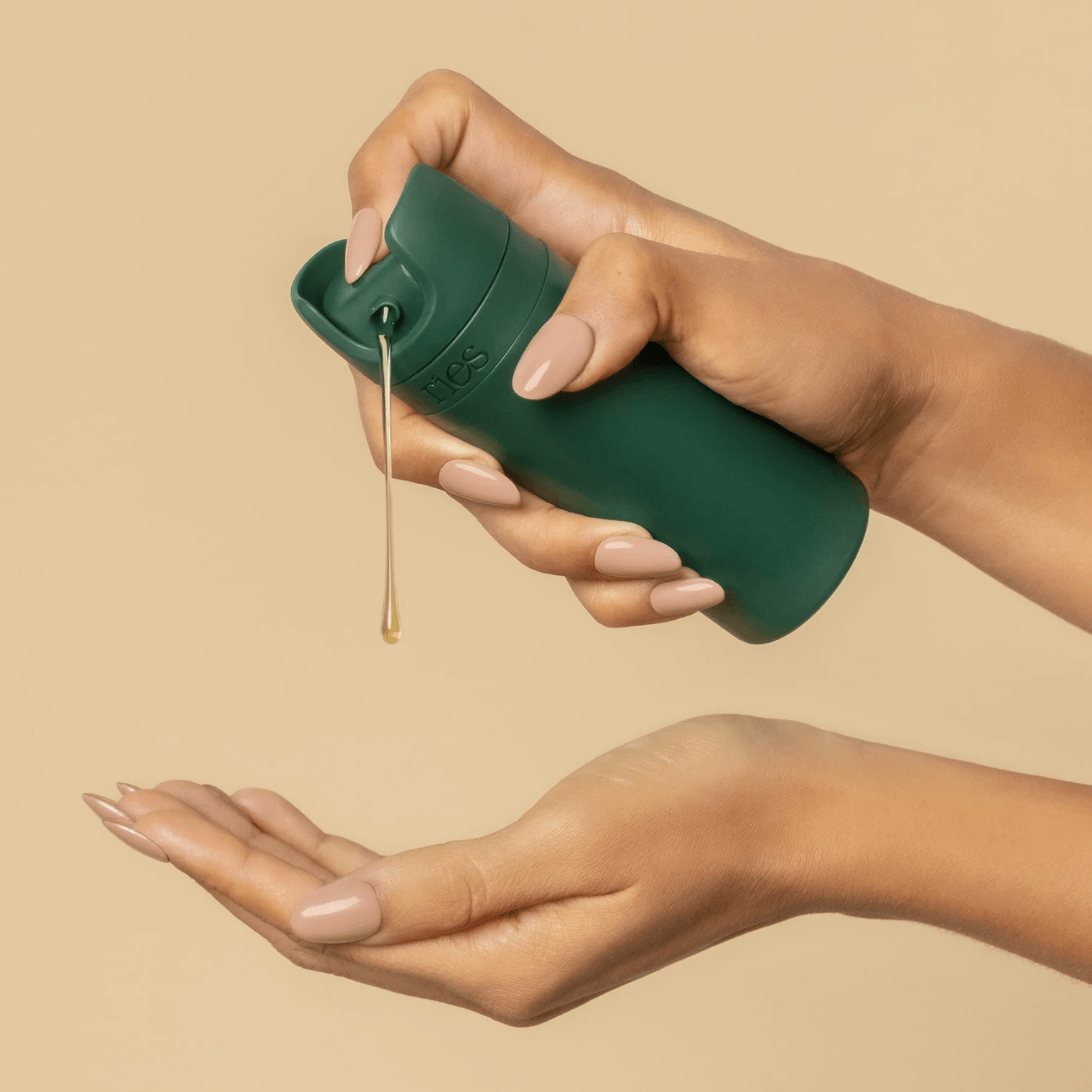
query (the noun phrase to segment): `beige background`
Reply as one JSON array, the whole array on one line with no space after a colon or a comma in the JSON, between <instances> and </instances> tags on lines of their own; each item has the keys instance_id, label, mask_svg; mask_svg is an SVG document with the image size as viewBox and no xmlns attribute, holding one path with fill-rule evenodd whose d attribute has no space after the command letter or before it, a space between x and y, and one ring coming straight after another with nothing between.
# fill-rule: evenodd
<instances>
[{"instance_id":1,"label":"beige background","mask_svg":"<svg viewBox=\"0 0 1092 1092\"><path fill-rule=\"evenodd\" d=\"M1 50L4 111L3 362L4 864L4 1086L23 1089L287 1089L322 1083L413 1092L584 1089L1078 1090L1092 1083L1092 992L1047 970L926 927L817 917L762 931L677 965L536 1030L514 1031L468 1013L295 971L179 875L134 855L103 833L77 794L174 776L281 789L329 826L388 850L487 831L510 820L567 770L612 745L699 710L789 715L862 736L1075 780L1092 780L1092 641L906 529L877 517L853 574L830 605L801 632L767 649L743 647L700 618L631 633L598 630L557 582L520 570L444 495L406 486L397 489L406 640L392 651L376 635L381 554L381 483L367 459L346 370L292 315L286 291L299 262L348 226L343 174L351 153L417 74L440 65L465 71L561 143L675 198L792 248L839 259L913 290L1091 348L1092 9L1085 0L1007 2L742 0L728 2L404 0L400 3L66 0L6 12Z\"/></svg>"}]
</instances>

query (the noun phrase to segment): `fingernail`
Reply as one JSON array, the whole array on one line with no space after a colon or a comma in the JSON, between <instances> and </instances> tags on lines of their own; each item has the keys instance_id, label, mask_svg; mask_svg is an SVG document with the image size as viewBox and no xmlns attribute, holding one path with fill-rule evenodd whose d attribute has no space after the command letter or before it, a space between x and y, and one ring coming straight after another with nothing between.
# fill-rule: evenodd
<instances>
[{"instance_id":1,"label":"fingernail","mask_svg":"<svg viewBox=\"0 0 1092 1092\"><path fill-rule=\"evenodd\" d=\"M515 506L520 504L519 490L513 482L501 473L480 463L469 460L452 460L441 466L438 477L439 484L446 492L465 499L493 505Z\"/></svg>"},{"instance_id":2,"label":"fingernail","mask_svg":"<svg viewBox=\"0 0 1092 1092\"><path fill-rule=\"evenodd\" d=\"M130 827L118 822L104 820L103 826L128 845L144 855L161 862L168 862L169 858L159 846L151 839Z\"/></svg>"},{"instance_id":3,"label":"fingernail","mask_svg":"<svg viewBox=\"0 0 1092 1092\"><path fill-rule=\"evenodd\" d=\"M559 313L549 319L527 345L513 374L512 384L516 393L525 399L538 400L547 398L563 389L579 374L590 358L594 344L594 335L587 323L573 315Z\"/></svg>"},{"instance_id":4,"label":"fingernail","mask_svg":"<svg viewBox=\"0 0 1092 1092\"><path fill-rule=\"evenodd\" d=\"M679 616L707 609L723 601L725 594L722 588L714 581L702 578L688 578L658 584L650 593L650 604L656 613L666 616Z\"/></svg>"},{"instance_id":5,"label":"fingernail","mask_svg":"<svg viewBox=\"0 0 1092 1092\"><path fill-rule=\"evenodd\" d=\"M345 249L345 279L350 284L355 283L363 274L374 259L382 238L382 223L377 210L365 207L359 210L353 218Z\"/></svg>"},{"instance_id":6,"label":"fingernail","mask_svg":"<svg viewBox=\"0 0 1092 1092\"><path fill-rule=\"evenodd\" d=\"M681 559L675 550L665 544L655 540L638 536L617 536L602 541L596 550L594 562L596 570L605 575L627 577L647 577L669 575L681 569Z\"/></svg>"},{"instance_id":7,"label":"fingernail","mask_svg":"<svg viewBox=\"0 0 1092 1092\"><path fill-rule=\"evenodd\" d=\"M127 794L131 792L140 790L138 786L129 783L117 782L116 784L119 791L123 794Z\"/></svg>"},{"instance_id":8,"label":"fingernail","mask_svg":"<svg viewBox=\"0 0 1092 1092\"><path fill-rule=\"evenodd\" d=\"M381 923L381 911L377 894L371 885L361 880L345 877L317 890L297 904L291 915L290 926L294 934L302 939L319 943L345 943L365 939L378 931Z\"/></svg>"},{"instance_id":9,"label":"fingernail","mask_svg":"<svg viewBox=\"0 0 1092 1092\"><path fill-rule=\"evenodd\" d=\"M84 793L82 798L89 808L101 819L117 821L126 824L131 822L130 816L107 798L98 794Z\"/></svg>"}]
</instances>

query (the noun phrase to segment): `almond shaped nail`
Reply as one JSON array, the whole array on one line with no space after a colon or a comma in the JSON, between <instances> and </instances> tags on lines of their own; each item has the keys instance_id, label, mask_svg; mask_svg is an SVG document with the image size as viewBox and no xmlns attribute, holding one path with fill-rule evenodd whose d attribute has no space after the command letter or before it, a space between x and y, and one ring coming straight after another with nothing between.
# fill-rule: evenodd
<instances>
[{"instance_id":1,"label":"almond shaped nail","mask_svg":"<svg viewBox=\"0 0 1092 1092\"><path fill-rule=\"evenodd\" d=\"M514 391L523 398L537 400L548 398L565 388L583 369L590 358L594 345L594 335L587 323L573 315L558 312L546 322L527 345L513 374L512 383Z\"/></svg>"},{"instance_id":2,"label":"almond shaped nail","mask_svg":"<svg viewBox=\"0 0 1092 1092\"><path fill-rule=\"evenodd\" d=\"M658 584L650 593L650 605L656 613L665 616L680 616L707 609L720 603L726 597L723 589L714 581L703 578L687 578Z\"/></svg>"},{"instance_id":3,"label":"almond shaped nail","mask_svg":"<svg viewBox=\"0 0 1092 1092\"><path fill-rule=\"evenodd\" d=\"M120 793L124 795L134 791L138 791L140 787L129 783L119 782L116 785Z\"/></svg>"},{"instance_id":4,"label":"almond shaped nail","mask_svg":"<svg viewBox=\"0 0 1092 1092\"><path fill-rule=\"evenodd\" d=\"M81 798L93 812L101 819L114 821L126 824L131 823L131 818L111 800L98 794L84 793Z\"/></svg>"},{"instance_id":5,"label":"almond shaped nail","mask_svg":"<svg viewBox=\"0 0 1092 1092\"><path fill-rule=\"evenodd\" d=\"M378 931L381 923L381 909L375 889L365 881L350 877L345 877L317 890L297 904L291 914L290 927L295 935L301 939L318 943L346 943L365 939Z\"/></svg>"},{"instance_id":6,"label":"almond shaped nail","mask_svg":"<svg viewBox=\"0 0 1092 1092\"><path fill-rule=\"evenodd\" d=\"M169 858L159 846L151 839L131 827L118 822L103 820L103 826L133 849L155 860L162 862L169 862Z\"/></svg>"},{"instance_id":7,"label":"almond shaped nail","mask_svg":"<svg viewBox=\"0 0 1092 1092\"><path fill-rule=\"evenodd\" d=\"M382 222L377 210L365 206L354 215L346 243L344 259L345 280L352 285L363 275L374 259L382 239Z\"/></svg>"},{"instance_id":8,"label":"almond shaped nail","mask_svg":"<svg viewBox=\"0 0 1092 1092\"><path fill-rule=\"evenodd\" d=\"M503 474L489 467L471 460L451 460L441 467L438 476L439 485L448 493L471 501L502 506L516 506L520 504L520 495L517 486Z\"/></svg>"},{"instance_id":9,"label":"almond shaped nail","mask_svg":"<svg viewBox=\"0 0 1092 1092\"><path fill-rule=\"evenodd\" d=\"M612 537L602 541L597 548L594 561L595 568L604 575L624 577L644 577L665 576L678 571L682 565L679 555L669 546L656 540L637 536L626 535Z\"/></svg>"}]
</instances>

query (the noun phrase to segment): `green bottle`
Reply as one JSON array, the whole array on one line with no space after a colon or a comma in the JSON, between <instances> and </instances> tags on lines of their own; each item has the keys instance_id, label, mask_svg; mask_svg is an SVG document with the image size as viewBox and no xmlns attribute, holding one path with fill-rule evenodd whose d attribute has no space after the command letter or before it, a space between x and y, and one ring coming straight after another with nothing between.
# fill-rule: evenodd
<instances>
[{"instance_id":1,"label":"green bottle","mask_svg":"<svg viewBox=\"0 0 1092 1092\"><path fill-rule=\"evenodd\" d=\"M329 244L304 264L291 289L296 311L331 347L375 382L380 382L379 320L385 306L392 337L392 392L449 432L495 455L511 479L557 506L585 515L634 522L677 550L685 565L724 587L725 601L703 613L743 641L763 644L785 635L807 620L834 591L855 558L867 526L868 496L862 484L832 457L763 417L730 403L682 370L659 345L650 344L620 373L584 391L533 401L519 397L510 382L524 347L556 309L572 276L573 268L491 205L440 172L420 164L413 169L384 231L390 253L350 286L344 278L344 241Z\"/></svg>"}]
</instances>

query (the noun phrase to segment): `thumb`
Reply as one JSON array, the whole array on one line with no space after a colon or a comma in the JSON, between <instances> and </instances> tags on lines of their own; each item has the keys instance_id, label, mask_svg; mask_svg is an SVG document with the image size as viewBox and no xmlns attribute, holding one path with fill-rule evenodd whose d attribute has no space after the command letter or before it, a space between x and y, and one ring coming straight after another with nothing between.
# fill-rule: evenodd
<instances>
[{"instance_id":1,"label":"thumb","mask_svg":"<svg viewBox=\"0 0 1092 1092\"><path fill-rule=\"evenodd\" d=\"M365 940L376 945L402 943L461 931L509 912L583 892L573 846L561 844L565 837L522 821L486 837L415 849L377 860L311 893L292 910L291 932L303 940L319 943L342 943Z\"/></svg>"},{"instance_id":2,"label":"thumb","mask_svg":"<svg viewBox=\"0 0 1092 1092\"><path fill-rule=\"evenodd\" d=\"M629 234L619 233L598 237L585 251L558 309L526 346L512 376L514 392L527 399L540 401L563 390L578 391L608 377L628 365L651 340L669 344L682 339L682 332L693 332L694 321L719 280L715 257L679 249Z\"/></svg>"}]
</instances>

